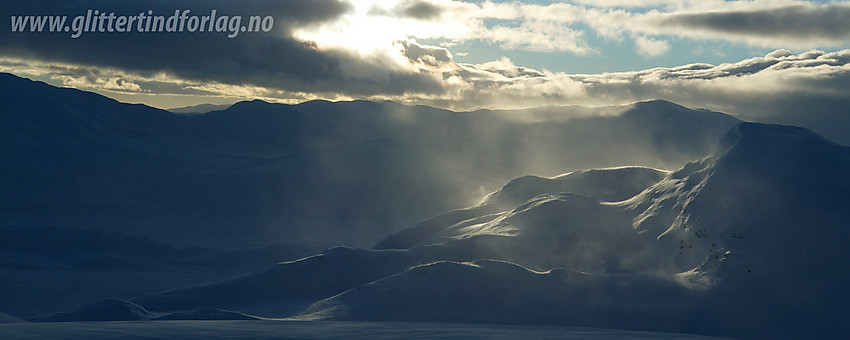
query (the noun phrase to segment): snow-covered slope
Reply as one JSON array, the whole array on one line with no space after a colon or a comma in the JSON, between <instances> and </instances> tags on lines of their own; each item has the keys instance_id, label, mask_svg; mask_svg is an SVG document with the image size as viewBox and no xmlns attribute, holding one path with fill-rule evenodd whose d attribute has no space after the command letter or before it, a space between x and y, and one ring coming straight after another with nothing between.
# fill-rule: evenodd
<instances>
[{"instance_id":1,"label":"snow-covered slope","mask_svg":"<svg viewBox=\"0 0 850 340\"><path fill-rule=\"evenodd\" d=\"M131 302L115 299L108 299L86 306L71 311L59 313L47 317L36 319L36 321L49 322L90 321L129 321L148 320L157 316L143 307Z\"/></svg>"},{"instance_id":2,"label":"snow-covered slope","mask_svg":"<svg viewBox=\"0 0 850 340\"><path fill-rule=\"evenodd\" d=\"M316 255L293 261L282 262L268 268L226 280L174 290L153 293L134 298L133 302L159 312L189 311L212 308L235 310L268 317L287 317L299 312L316 301L333 296L348 289L396 274L423 263L429 263L445 259L467 261L480 258L480 254L471 249L450 248L438 245L408 250L369 250L344 247L334 247Z\"/></svg>"},{"instance_id":3,"label":"snow-covered slope","mask_svg":"<svg viewBox=\"0 0 850 340\"><path fill-rule=\"evenodd\" d=\"M595 169L571 172L551 178L543 178L535 176L524 176L511 181L501 189L487 196L482 204L495 204L503 206L516 206L534 197L542 194L566 192L577 193L603 201L615 202L624 200L633 196L649 186L656 183L665 177L669 173L666 171L642 167L623 167L619 168Z\"/></svg>"},{"instance_id":4,"label":"snow-covered slope","mask_svg":"<svg viewBox=\"0 0 850 340\"><path fill-rule=\"evenodd\" d=\"M471 323L530 324L557 324L626 329L665 329L672 331L685 329L684 325L668 324L681 320L682 313L690 310L685 301L688 296L687 290L672 280L646 275L603 275L560 269L536 272L508 262L488 260L470 262L443 261L416 266L402 273L358 287L317 303L295 318L299 320L374 320L417 321L426 320Z\"/></svg>"},{"instance_id":5,"label":"snow-covered slope","mask_svg":"<svg viewBox=\"0 0 850 340\"><path fill-rule=\"evenodd\" d=\"M17 317L4 313L0 312L0 324L9 323L20 323L27 322L27 321Z\"/></svg>"},{"instance_id":6,"label":"snow-covered slope","mask_svg":"<svg viewBox=\"0 0 850 340\"><path fill-rule=\"evenodd\" d=\"M227 280L210 284L141 296L132 301L157 311L183 311L210 308L222 308L259 313L265 316L286 316L317 300L332 296L351 287L370 282L399 272L426 259L422 257L411 258L407 253L403 254L399 251L372 251L341 247L326 250L320 254L295 261L283 262L269 268Z\"/></svg>"},{"instance_id":7,"label":"snow-covered slope","mask_svg":"<svg viewBox=\"0 0 850 340\"><path fill-rule=\"evenodd\" d=\"M511 181L499 190L487 196L480 205L448 212L423 221L412 227L400 231L388 236L376 245L374 249L398 249L409 248L427 240L440 231L457 224L461 226L492 220L501 212L511 210L537 196L546 194L573 193L604 201L620 201L632 197L649 186L658 182L666 176L666 171L642 167L622 167L614 168L585 170L567 173L551 178L546 178L535 176L524 176Z\"/></svg>"},{"instance_id":8,"label":"snow-covered slope","mask_svg":"<svg viewBox=\"0 0 850 340\"><path fill-rule=\"evenodd\" d=\"M261 318L254 316L238 312L228 311L217 309L206 309L190 312L181 312L168 314L154 319L155 320L261 320Z\"/></svg>"},{"instance_id":9,"label":"snow-covered slope","mask_svg":"<svg viewBox=\"0 0 850 340\"><path fill-rule=\"evenodd\" d=\"M843 262L850 254L846 244L850 240L848 198L850 194L850 148L833 144L815 133L798 127L742 123L730 131L719 145L717 155L701 162L691 164L633 200L628 207L639 213L634 224L636 230L658 235L658 243L666 250L660 254L668 260L660 262L676 270L694 269L681 275L690 284L710 287L714 293L706 303L713 312L723 316L717 320L719 326L752 336L754 330L800 337L815 329L826 334L840 334L848 331L846 321L850 319L847 306L850 301L843 287L850 278L850 271Z\"/></svg>"}]
</instances>

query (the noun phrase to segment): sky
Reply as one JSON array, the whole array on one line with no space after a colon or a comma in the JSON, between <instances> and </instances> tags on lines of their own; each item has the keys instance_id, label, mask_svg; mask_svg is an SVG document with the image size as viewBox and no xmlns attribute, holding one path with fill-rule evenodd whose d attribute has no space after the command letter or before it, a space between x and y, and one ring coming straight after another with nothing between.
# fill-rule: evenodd
<instances>
[{"instance_id":1,"label":"sky","mask_svg":"<svg viewBox=\"0 0 850 340\"><path fill-rule=\"evenodd\" d=\"M229 32L86 32L75 38L69 32L12 32L8 27L0 32L0 70L57 85L94 91L122 101L167 108L207 103L221 104L257 98L273 102L294 103L310 100L387 100L459 110L524 108L551 105L610 105L660 98L691 106L756 117L818 107L836 112L850 100L850 1L596 0L550 1L352 0L229 1L217 0L122 2L95 0L58 3L36 0L3 5L3 17L34 15L85 15L88 9L132 17L141 13L169 16L176 10L188 10L197 17L210 14L272 17L275 25L267 32L246 32L229 39Z\"/></svg>"}]
</instances>

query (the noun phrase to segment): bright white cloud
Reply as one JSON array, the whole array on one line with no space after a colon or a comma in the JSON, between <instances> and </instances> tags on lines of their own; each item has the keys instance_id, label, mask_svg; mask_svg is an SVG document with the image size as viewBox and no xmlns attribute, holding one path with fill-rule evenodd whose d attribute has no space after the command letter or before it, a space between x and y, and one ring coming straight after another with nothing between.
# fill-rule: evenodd
<instances>
[{"instance_id":1,"label":"bright white cloud","mask_svg":"<svg viewBox=\"0 0 850 340\"><path fill-rule=\"evenodd\" d=\"M632 72L627 72L581 75L543 73L538 77L518 76L494 82L486 82L472 90L476 92L470 98L490 98L495 102L488 105L499 107L521 107L545 105L588 104L595 105L618 104L660 98L698 107L710 107L736 113L751 113L743 108L751 106L753 99L792 94L797 97L814 96L835 96L850 100L850 92L824 89L841 89L835 83L850 81L850 50L828 53L813 51L796 55L782 49L762 57L752 58L735 63L716 65L694 64L670 68L657 68ZM490 63L479 65L464 65L465 68L495 73ZM471 103L459 98L459 105ZM501 63L506 68L510 68L513 64ZM507 73L501 70L498 75L504 77ZM486 79L479 75L477 79Z\"/></svg>"},{"instance_id":2,"label":"bright white cloud","mask_svg":"<svg viewBox=\"0 0 850 340\"><path fill-rule=\"evenodd\" d=\"M638 52L644 56L653 57L665 54L670 50L670 45L667 41L654 39L643 36L638 36L635 40L635 42Z\"/></svg>"},{"instance_id":3,"label":"bright white cloud","mask_svg":"<svg viewBox=\"0 0 850 340\"><path fill-rule=\"evenodd\" d=\"M545 52L557 51L564 52L570 52L581 55L589 53L593 51L582 39L583 32L574 30L565 25L546 21L525 21L519 27L503 26L496 26L477 35L481 39L493 42L507 50L521 50Z\"/></svg>"}]
</instances>

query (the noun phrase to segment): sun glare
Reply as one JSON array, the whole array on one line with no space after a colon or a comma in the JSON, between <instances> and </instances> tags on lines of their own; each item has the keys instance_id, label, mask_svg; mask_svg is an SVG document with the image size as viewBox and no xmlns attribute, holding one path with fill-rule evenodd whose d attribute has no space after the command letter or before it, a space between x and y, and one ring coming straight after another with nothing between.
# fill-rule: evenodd
<instances>
[{"instance_id":1,"label":"sun glare","mask_svg":"<svg viewBox=\"0 0 850 340\"><path fill-rule=\"evenodd\" d=\"M385 2L377 1L358 1L353 4L355 8L337 21L316 28L302 29L296 32L296 37L306 40L316 42L319 47L324 49L333 48L341 48L358 51L362 55L391 46L392 42L406 38L403 29L399 29L398 20L390 17L375 14L373 9Z\"/></svg>"},{"instance_id":2,"label":"sun glare","mask_svg":"<svg viewBox=\"0 0 850 340\"><path fill-rule=\"evenodd\" d=\"M353 4L354 9L335 22L317 27L301 29L295 32L295 36L301 39L316 42L319 47L324 49L341 48L357 51L363 55L376 51L391 48L399 41L412 39L441 38L449 40L461 38L469 34L472 30L470 18L465 16L472 12L462 10L443 13L435 17L427 19L417 19L398 13L402 1L358 1Z\"/></svg>"}]
</instances>

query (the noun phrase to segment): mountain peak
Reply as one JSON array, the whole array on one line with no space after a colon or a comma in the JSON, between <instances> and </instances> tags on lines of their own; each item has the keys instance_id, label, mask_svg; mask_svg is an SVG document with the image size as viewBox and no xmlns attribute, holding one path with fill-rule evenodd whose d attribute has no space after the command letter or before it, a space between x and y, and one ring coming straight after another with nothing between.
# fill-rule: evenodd
<instances>
[{"instance_id":1,"label":"mountain peak","mask_svg":"<svg viewBox=\"0 0 850 340\"><path fill-rule=\"evenodd\" d=\"M773 124L769 124L746 122L741 122L727 132L719 144L720 149L718 151L724 151L738 143L770 142L773 143L781 141L803 141L825 143L835 145L818 134L810 130L801 127Z\"/></svg>"},{"instance_id":2,"label":"mountain peak","mask_svg":"<svg viewBox=\"0 0 850 340\"><path fill-rule=\"evenodd\" d=\"M242 101L233 104L226 110L249 109L254 109L278 105L280 104L275 103L270 103L266 101L258 99Z\"/></svg>"},{"instance_id":3,"label":"mountain peak","mask_svg":"<svg viewBox=\"0 0 850 340\"><path fill-rule=\"evenodd\" d=\"M660 107L668 107L685 108L680 105L666 100L660 99L654 99L652 100L642 101L634 103L633 106Z\"/></svg>"},{"instance_id":4,"label":"mountain peak","mask_svg":"<svg viewBox=\"0 0 850 340\"><path fill-rule=\"evenodd\" d=\"M849 149L832 142L812 131L801 127L783 125L742 122L728 131L718 144L715 157L724 158L745 158L749 159L756 158L777 160L786 158L790 155L798 155L804 159L813 159L818 154L838 149Z\"/></svg>"}]
</instances>

